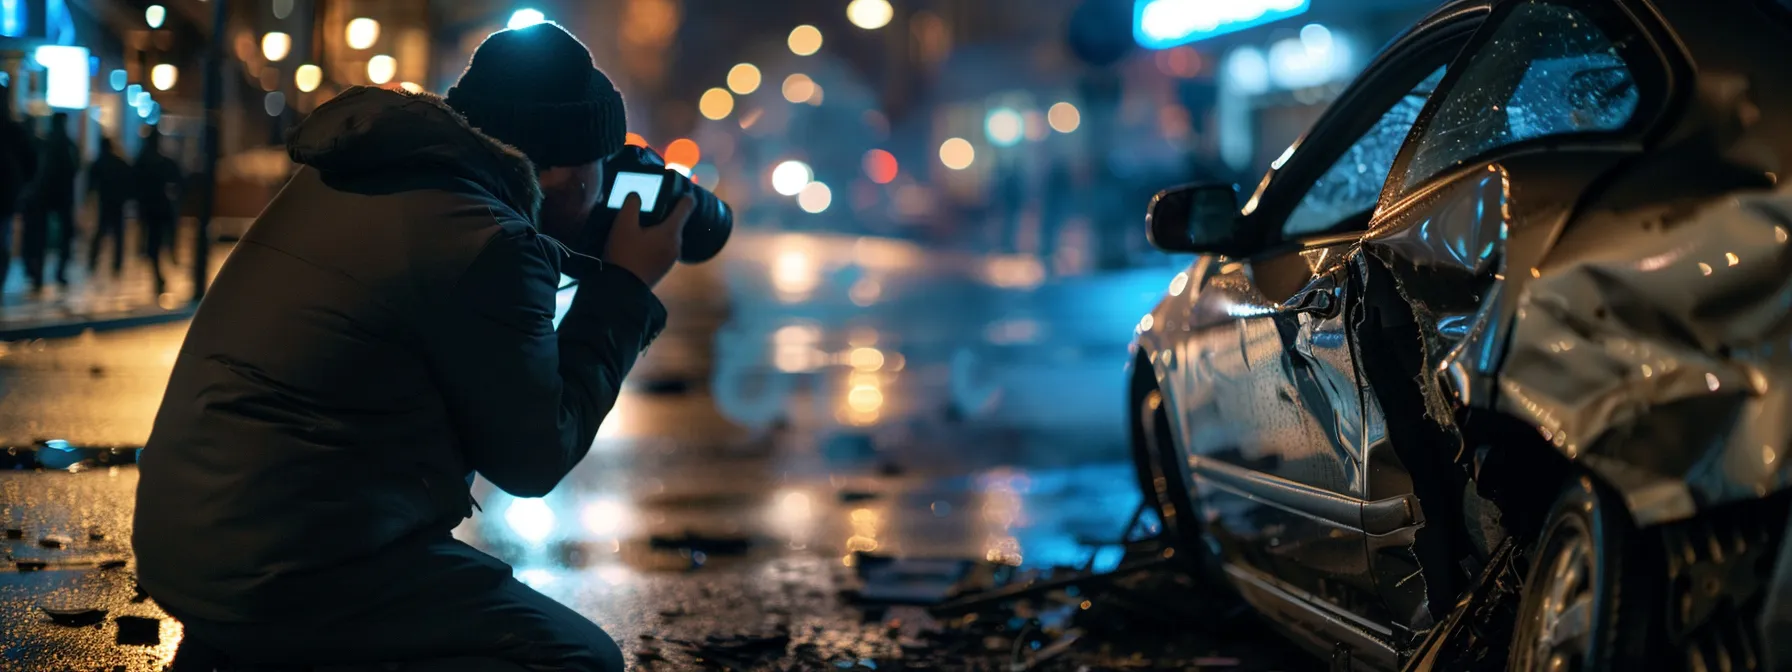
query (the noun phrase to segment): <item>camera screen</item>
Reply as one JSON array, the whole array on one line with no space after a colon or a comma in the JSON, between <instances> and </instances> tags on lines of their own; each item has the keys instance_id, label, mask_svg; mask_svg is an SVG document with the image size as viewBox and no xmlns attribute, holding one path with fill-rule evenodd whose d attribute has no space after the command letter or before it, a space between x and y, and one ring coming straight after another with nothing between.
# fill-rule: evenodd
<instances>
[{"instance_id":1,"label":"camera screen","mask_svg":"<svg viewBox=\"0 0 1792 672\"><path fill-rule=\"evenodd\" d=\"M650 211L654 209L664 176L663 174L657 174L626 172L618 172L607 202L607 208L620 210L629 192L641 195L641 211Z\"/></svg>"}]
</instances>

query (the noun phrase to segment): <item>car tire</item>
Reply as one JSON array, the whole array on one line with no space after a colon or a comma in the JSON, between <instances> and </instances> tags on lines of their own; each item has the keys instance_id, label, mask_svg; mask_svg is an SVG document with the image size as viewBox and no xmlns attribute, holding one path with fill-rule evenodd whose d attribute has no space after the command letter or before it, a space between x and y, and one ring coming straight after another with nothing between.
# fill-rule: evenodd
<instances>
[{"instance_id":1,"label":"car tire","mask_svg":"<svg viewBox=\"0 0 1792 672\"><path fill-rule=\"evenodd\" d=\"M1202 530L1186 480L1176 468L1175 451L1164 398L1160 390L1154 386L1144 388L1136 401L1132 441L1134 466L1145 503L1156 510L1162 525L1162 533L1172 548L1186 548L1192 550L1201 543Z\"/></svg>"},{"instance_id":2,"label":"car tire","mask_svg":"<svg viewBox=\"0 0 1792 672\"><path fill-rule=\"evenodd\" d=\"M1653 669L1660 660L1653 643L1661 641L1663 606L1661 600L1664 577L1661 552L1647 543L1650 536L1634 527L1618 498L1590 478L1583 476L1571 479L1558 498L1532 550L1507 665L1511 671L1576 670L1584 672Z\"/></svg>"}]
</instances>

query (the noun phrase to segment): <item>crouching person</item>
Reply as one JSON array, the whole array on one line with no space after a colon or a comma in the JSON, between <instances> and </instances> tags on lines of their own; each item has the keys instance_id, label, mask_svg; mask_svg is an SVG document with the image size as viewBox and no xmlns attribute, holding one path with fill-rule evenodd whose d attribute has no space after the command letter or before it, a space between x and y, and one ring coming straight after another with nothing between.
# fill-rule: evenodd
<instances>
[{"instance_id":1,"label":"crouching person","mask_svg":"<svg viewBox=\"0 0 1792 672\"><path fill-rule=\"evenodd\" d=\"M623 100L580 42L554 24L543 24L488 37L446 98L372 88L353 88L317 108L291 136L288 152L303 167L254 223L215 280L186 337L141 461L133 542L144 589L186 626L186 639L241 665L324 665L481 659L511 670L622 670L619 648L596 624L514 580L509 566L452 538L449 532L473 510L468 488L474 471L515 496L545 495L583 458L633 362L664 325L665 311L651 290L676 260L687 201L665 226L640 227L636 201L621 212L601 260L580 256L554 239L576 240L602 185L600 160L624 145ZM580 279L582 288L556 331L555 298L562 272Z\"/></svg>"}]
</instances>

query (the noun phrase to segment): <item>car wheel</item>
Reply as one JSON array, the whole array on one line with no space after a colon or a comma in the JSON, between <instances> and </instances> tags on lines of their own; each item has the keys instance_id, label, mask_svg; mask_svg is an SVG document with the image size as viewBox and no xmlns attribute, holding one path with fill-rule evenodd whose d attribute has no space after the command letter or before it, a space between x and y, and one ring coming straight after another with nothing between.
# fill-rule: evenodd
<instances>
[{"instance_id":1,"label":"car wheel","mask_svg":"<svg viewBox=\"0 0 1792 672\"><path fill-rule=\"evenodd\" d=\"M1134 423L1133 450L1134 464L1146 504L1157 512L1162 523L1163 534L1173 547L1189 546L1199 542L1201 531L1185 479L1175 467L1175 451L1164 398L1160 390L1152 386L1141 394L1136 405L1137 417Z\"/></svg>"},{"instance_id":2,"label":"car wheel","mask_svg":"<svg viewBox=\"0 0 1792 672\"><path fill-rule=\"evenodd\" d=\"M1635 529L1617 499L1587 477L1573 479L1558 498L1532 551L1508 664L1512 671L1563 670L1591 671L1652 669L1650 645L1660 628L1661 554L1644 543L1645 534Z\"/></svg>"}]
</instances>

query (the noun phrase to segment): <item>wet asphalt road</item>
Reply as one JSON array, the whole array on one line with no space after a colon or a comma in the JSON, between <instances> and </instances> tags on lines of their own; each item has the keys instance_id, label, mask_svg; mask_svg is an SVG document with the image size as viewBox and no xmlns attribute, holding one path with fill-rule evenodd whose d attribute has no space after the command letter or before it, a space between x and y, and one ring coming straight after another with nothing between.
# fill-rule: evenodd
<instances>
[{"instance_id":1,"label":"wet asphalt road","mask_svg":"<svg viewBox=\"0 0 1792 672\"><path fill-rule=\"evenodd\" d=\"M480 481L473 492L483 508L455 534L511 563L521 579L601 623L641 669L683 669L699 664L679 641L702 641L706 636L789 632L795 644L767 670L921 661L951 635L928 638L921 632L943 626L914 608L865 613L839 597L855 580L856 552L912 558L965 558L1026 569L1119 561L1119 550L1089 544L1120 537L1139 500L1126 456L1122 372L1130 330L1176 270L1170 266L1103 275L1048 279L1031 260L928 253L902 242L788 235L739 239L719 263L680 270L661 288L672 323L630 378L628 392L604 424L590 456L546 499L517 501ZM151 601L136 601L128 567L101 568L110 561L128 561L129 510L137 472L129 465L77 471L0 471L0 519L24 538L0 542L12 558L47 562L43 572L0 571L0 670L158 669L171 658L180 627L166 618L152 625L154 643L119 645L116 615L162 617ZM0 344L0 446L57 438L88 447L142 444L185 326L169 325L47 342ZM1077 645L1083 665L1121 669L1298 669L1313 665L1243 619L1215 626L1232 612L1189 594L1161 612L1134 607L1131 642L1088 638ZM71 627L50 623L42 606L99 606L111 612L99 625ZM1018 632L980 630L968 646L993 660L1009 660ZM686 535L726 542L694 550L653 541ZM36 542L47 533L68 536L69 547L49 550ZM969 653L931 669L979 668ZM1171 618L1170 607L1202 618Z\"/></svg>"}]
</instances>

